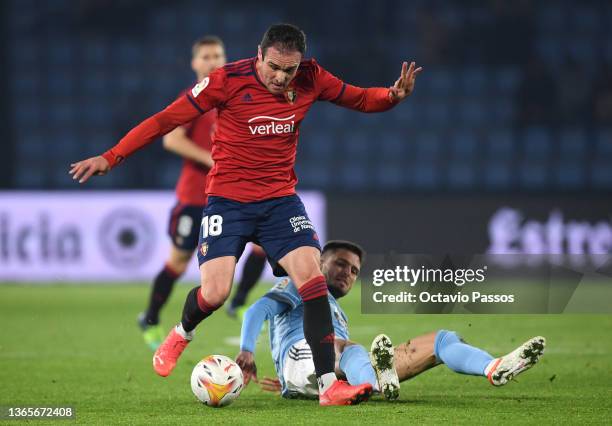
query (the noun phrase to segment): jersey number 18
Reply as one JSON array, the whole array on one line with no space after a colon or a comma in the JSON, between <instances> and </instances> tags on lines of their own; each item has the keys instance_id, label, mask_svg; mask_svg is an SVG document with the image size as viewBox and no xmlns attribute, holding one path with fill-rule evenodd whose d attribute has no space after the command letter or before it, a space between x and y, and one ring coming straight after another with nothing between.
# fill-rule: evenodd
<instances>
[{"instance_id":1,"label":"jersey number 18","mask_svg":"<svg viewBox=\"0 0 612 426\"><path fill-rule=\"evenodd\" d=\"M222 216L218 215L214 215L210 216L204 216L201 223L203 238L207 238L209 236L219 236L222 232L222 226L223 220Z\"/></svg>"}]
</instances>

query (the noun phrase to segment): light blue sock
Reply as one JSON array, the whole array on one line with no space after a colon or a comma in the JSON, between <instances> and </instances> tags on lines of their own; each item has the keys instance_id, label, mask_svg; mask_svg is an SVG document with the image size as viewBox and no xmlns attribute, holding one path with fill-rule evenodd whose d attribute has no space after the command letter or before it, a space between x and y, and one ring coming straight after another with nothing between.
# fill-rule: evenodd
<instances>
[{"instance_id":1,"label":"light blue sock","mask_svg":"<svg viewBox=\"0 0 612 426\"><path fill-rule=\"evenodd\" d=\"M340 368L346 376L348 381L351 385L356 385L370 382L375 390L378 390L378 385L376 375L370 361L368 353L364 347L360 345L351 345L344 348L340 358Z\"/></svg>"},{"instance_id":2,"label":"light blue sock","mask_svg":"<svg viewBox=\"0 0 612 426\"><path fill-rule=\"evenodd\" d=\"M478 348L469 345L463 342L455 332L445 330L441 330L436 334L434 346L434 351L437 358L453 371L464 374L485 376L485 369L493 358L490 354Z\"/></svg>"}]
</instances>

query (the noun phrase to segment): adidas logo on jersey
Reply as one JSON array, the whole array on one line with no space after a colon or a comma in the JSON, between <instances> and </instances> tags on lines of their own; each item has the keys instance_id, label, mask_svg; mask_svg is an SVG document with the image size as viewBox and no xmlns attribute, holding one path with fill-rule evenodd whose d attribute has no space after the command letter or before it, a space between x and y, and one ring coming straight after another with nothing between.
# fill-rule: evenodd
<instances>
[{"instance_id":1,"label":"adidas logo on jersey","mask_svg":"<svg viewBox=\"0 0 612 426\"><path fill-rule=\"evenodd\" d=\"M291 115L291 116L283 118L268 116L257 116L248 120L249 125L249 129L252 135L274 135L279 134L294 133L295 129L295 114ZM265 124L260 124L265 120L270 120Z\"/></svg>"}]
</instances>

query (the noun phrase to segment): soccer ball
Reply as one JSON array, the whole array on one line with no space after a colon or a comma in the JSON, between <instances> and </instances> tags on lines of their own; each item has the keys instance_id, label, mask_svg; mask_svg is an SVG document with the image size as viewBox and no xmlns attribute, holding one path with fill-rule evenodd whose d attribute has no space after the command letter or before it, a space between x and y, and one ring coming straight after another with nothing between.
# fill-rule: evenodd
<instances>
[{"instance_id":1,"label":"soccer ball","mask_svg":"<svg viewBox=\"0 0 612 426\"><path fill-rule=\"evenodd\" d=\"M228 405L234 401L240 394L243 387L243 375L239 366L231 359L222 355L210 355L199 362L193 370L191 377L191 384L192 390L198 400L208 406L215 407L220 407Z\"/></svg>"}]
</instances>

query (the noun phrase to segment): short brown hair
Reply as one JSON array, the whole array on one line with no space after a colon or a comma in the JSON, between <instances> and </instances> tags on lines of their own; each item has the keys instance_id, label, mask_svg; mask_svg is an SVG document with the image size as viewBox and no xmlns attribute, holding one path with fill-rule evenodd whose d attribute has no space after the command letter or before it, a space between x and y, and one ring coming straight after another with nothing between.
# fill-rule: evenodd
<instances>
[{"instance_id":1,"label":"short brown hair","mask_svg":"<svg viewBox=\"0 0 612 426\"><path fill-rule=\"evenodd\" d=\"M296 26L291 24L276 24L269 27L265 33L260 43L260 48L264 57L268 47L275 46L280 50L291 51L297 51L304 55L306 48L306 36L304 32Z\"/></svg>"},{"instance_id":2,"label":"short brown hair","mask_svg":"<svg viewBox=\"0 0 612 426\"><path fill-rule=\"evenodd\" d=\"M359 257L360 262L363 263L365 259L365 250L359 245L353 242L342 240L330 240L324 245L322 252L322 256L328 252L334 252L339 249L345 249L355 254Z\"/></svg>"},{"instance_id":3,"label":"short brown hair","mask_svg":"<svg viewBox=\"0 0 612 426\"><path fill-rule=\"evenodd\" d=\"M192 46L192 56L195 56L197 53L199 48L205 45L218 45L225 49L224 44L220 37L213 35L207 35L197 39Z\"/></svg>"}]
</instances>

